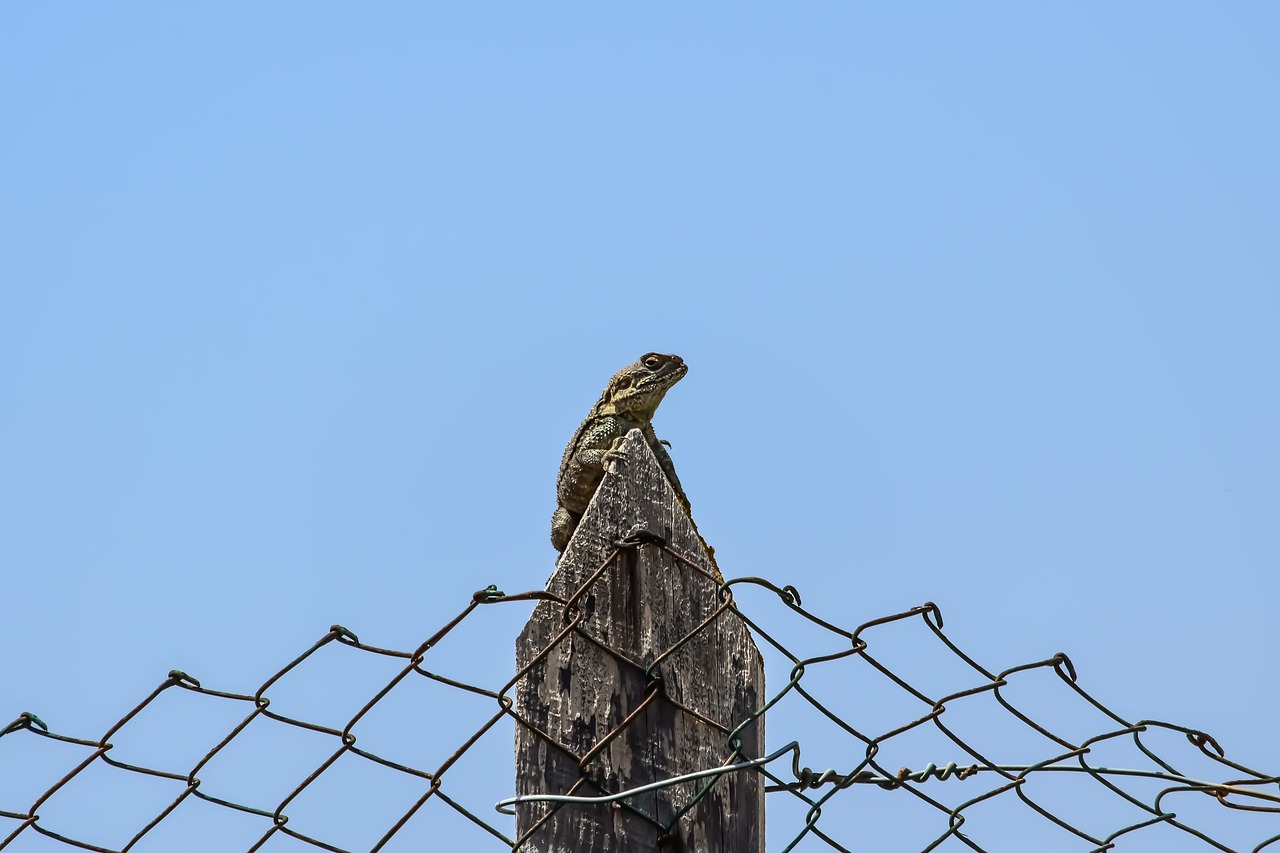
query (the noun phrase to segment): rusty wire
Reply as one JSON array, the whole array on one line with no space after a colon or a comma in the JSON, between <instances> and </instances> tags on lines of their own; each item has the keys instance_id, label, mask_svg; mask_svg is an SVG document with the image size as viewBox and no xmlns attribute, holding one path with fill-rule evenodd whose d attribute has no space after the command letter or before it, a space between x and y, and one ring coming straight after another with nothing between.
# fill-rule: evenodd
<instances>
[{"instance_id":1,"label":"rusty wire","mask_svg":"<svg viewBox=\"0 0 1280 853\"><path fill-rule=\"evenodd\" d=\"M690 707L676 706L724 734L730 758L721 766L683 775L657 785L702 780L700 791L677 812L676 822L695 811L706 792L727 773L763 773L770 796L771 849L866 850L861 836L823 817L873 790L910 800L935 817L923 845L893 849L986 849L983 836L965 827L970 815L993 800L1019 802L1049 830L1079 841L1072 849L1105 851L1164 829L1203 849L1260 851L1280 841L1280 778L1229 760L1217 740L1202 731L1155 720L1128 721L1081 688L1072 661L1064 654L997 671L984 668L947 637L939 607L930 602L846 629L802 606L800 592L753 576L715 583L719 597L711 618L653 660L636 661L595 637L586 637L627 665L652 676L660 662L717 619L741 619L762 647L789 664L787 673L771 672L772 687L764 706L730 730ZM637 791L612 791L585 775L568 790L505 799L497 806L506 814L537 801L546 812L523 836L513 838L510 823L463 803L465 792L447 784L450 769L503 721L532 728L513 706L513 689L532 667L570 634L583 635L575 604L627 548L663 548L684 570L708 573L656 536L634 533L617 541L615 548L567 600L540 591L507 596L492 586L477 592L460 612L414 650L399 651L362 644L354 633L337 624L250 694L215 690L177 669L97 740L52 733L38 716L25 712L0 730L0 774L29 773L35 769L4 762L5 739L22 736L39 738L77 752L75 766L22 810L0 801L0 850L37 835L71 848L116 853L145 848L149 833L195 800L257 820L262 832L247 850L258 851L279 835L320 850L344 849L289 822L289 806L349 754L402 775L418 786L419 796L396 820L369 829L382 833L370 851L384 850L410 822L430 820L422 808L432 799L473 825L479 849L529 849L546 819L560 808L624 808L668 834L677 828L660 822L628 800ZM357 746L357 731L371 711L399 686L415 678L493 701L492 709L439 765L420 769ZM565 626L538 655L504 684L486 687L446 677L426 668L431 654L480 606L546 600L565 609ZM266 720L329 737L333 751L272 807L238 801L225 792L205 789L199 776L235 740ZM241 703L248 713L185 774L115 759L112 740L162 694L175 689L214 700ZM271 711L268 691L332 642L403 665L340 729ZM110 848L83 837L90 827L42 823L41 810L91 767L164 780L173 797L159 812L142 821L126 844ZM859 722L805 685L815 670L856 665L871 668L921 709L877 736L863 733ZM891 624L915 622L972 675L971 685L936 697L909 682L872 653L868 637ZM1101 716L1100 732L1077 742L1055 732L1001 692L1036 670L1051 672L1068 695L1074 695ZM946 724L947 709L986 698L1025 731L1037 733L1051 748L1035 762L996 761L1001 743L972 744ZM1047 777L1069 777L1097 786L1132 814L1101 830L1074 822L1039 800L1035 783ZM766 589L801 623L837 641L837 650L801 658L776 638L781 625L762 626L741 609L733 594L736 588ZM771 723L771 737L792 742L762 758L739 754L737 734L756 720L796 705L830 723L847 743L806 740ZM1196 794L1226 809L1271 816L1272 821L1248 847L1235 847L1167 807L1170 800ZM940 766L929 760L912 769L888 769L880 755L907 735L930 727L957 751ZM1159 732L1177 734L1225 778L1205 781L1185 774L1149 741ZM656 678L647 692L586 755L572 757L584 766L644 713L661 688ZM1123 740L1131 742L1147 766L1132 768L1107 767L1089 760L1096 747ZM855 758L840 770L815 771L801 764L801 751ZM774 805L786 801L801 817L779 827ZM1123 785L1132 777L1156 781L1160 787L1140 793ZM1021 849L1038 848L1037 841L1021 838ZM1147 849L1165 849L1163 839Z\"/></svg>"}]
</instances>

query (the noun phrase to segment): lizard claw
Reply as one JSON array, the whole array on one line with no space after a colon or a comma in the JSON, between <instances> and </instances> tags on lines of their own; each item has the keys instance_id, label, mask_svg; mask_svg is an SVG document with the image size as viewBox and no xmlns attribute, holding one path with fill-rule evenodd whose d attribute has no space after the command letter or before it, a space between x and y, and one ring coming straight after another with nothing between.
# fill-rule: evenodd
<instances>
[{"instance_id":1,"label":"lizard claw","mask_svg":"<svg viewBox=\"0 0 1280 853\"><path fill-rule=\"evenodd\" d=\"M601 462L602 466L606 471L611 470L611 464L616 462L619 463L626 463L629 457L626 452L619 450L609 450L602 455Z\"/></svg>"}]
</instances>

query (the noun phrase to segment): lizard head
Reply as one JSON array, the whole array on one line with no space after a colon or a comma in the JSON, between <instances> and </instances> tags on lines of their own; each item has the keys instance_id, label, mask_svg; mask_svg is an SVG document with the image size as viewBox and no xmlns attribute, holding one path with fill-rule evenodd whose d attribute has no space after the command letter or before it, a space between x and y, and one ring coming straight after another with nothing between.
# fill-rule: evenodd
<instances>
[{"instance_id":1,"label":"lizard head","mask_svg":"<svg viewBox=\"0 0 1280 853\"><path fill-rule=\"evenodd\" d=\"M688 368L679 356L672 354L646 353L637 362L622 369L612 377L601 402L610 412L631 414L647 419L651 418L666 392L687 373Z\"/></svg>"}]
</instances>

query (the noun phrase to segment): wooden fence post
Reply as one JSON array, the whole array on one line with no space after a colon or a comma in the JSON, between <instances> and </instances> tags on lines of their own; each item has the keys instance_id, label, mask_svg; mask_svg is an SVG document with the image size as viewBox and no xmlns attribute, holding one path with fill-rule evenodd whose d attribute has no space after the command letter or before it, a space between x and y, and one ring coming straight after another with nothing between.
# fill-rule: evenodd
<instances>
[{"instance_id":1,"label":"wooden fence post","mask_svg":"<svg viewBox=\"0 0 1280 853\"><path fill-rule=\"evenodd\" d=\"M720 593L720 576L640 432L632 430L621 447L625 458L606 476L549 581L547 590L567 602L540 601L517 643L518 680L515 693L517 794L597 796L620 793L689 773L759 758L764 750L764 717L754 718L765 698L762 659L748 631ZM764 778L756 769L743 769L662 787L612 803L521 802L517 806L518 850L533 853L764 853Z\"/></svg>"}]
</instances>

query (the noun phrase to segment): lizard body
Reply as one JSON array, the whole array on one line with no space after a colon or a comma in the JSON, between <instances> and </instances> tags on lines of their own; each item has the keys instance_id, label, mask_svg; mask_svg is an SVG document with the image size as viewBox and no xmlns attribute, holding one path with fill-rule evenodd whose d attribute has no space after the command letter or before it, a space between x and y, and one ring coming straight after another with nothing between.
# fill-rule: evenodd
<instances>
[{"instance_id":1,"label":"lizard body","mask_svg":"<svg viewBox=\"0 0 1280 853\"><path fill-rule=\"evenodd\" d=\"M640 429L687 512L689 506L669 455L655 434L651 421L656 409L667 391L686 375L687 367L678 355L647 353L635 363L617 372L576 432L564 452L557 480L557 508L552 520L551 540L557 551L563 551L604 476L608 464L615 456L616 447L631 429Z\"/></svg>"}]
</instances>

